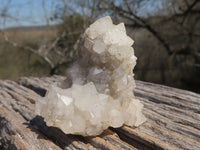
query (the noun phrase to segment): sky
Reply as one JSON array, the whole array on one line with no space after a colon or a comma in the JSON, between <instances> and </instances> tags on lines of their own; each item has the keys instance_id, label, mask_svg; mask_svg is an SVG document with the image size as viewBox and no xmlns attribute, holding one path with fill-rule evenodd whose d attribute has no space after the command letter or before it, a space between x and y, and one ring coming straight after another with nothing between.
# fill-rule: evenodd
<instances>
[{"instance_id":1,"label":"sky","mask_svg":"<svg viewBox=\"0 0 200 150\"><path fill-rule=\"evenodd\" d=\"M63 2L60 0L14 0L0 0L0 14L2 14L3 10L6 10L6 15L9 17L1 17L3 15L0 15L0 26L2 28L12 27L19 26L29 26L46 25L47 23L46 19L45 18L45 14L49 19L54 14L56 7L57 6ZM58 22L52 21L50 21L50 24L55 24ZM44 1L44 6L43 4Z\"/></svg>"},{"instance_id":2,"label":"sky","mask_svg":"<svg viewBox=\"0 0 200 150\"><path fill-rule=\"evenodd\" d=\"M52 17L56 10L59 6L63 5L63 4L62 0L0 0L0 28L4 28L20 26L32 26L47 25L47 21L45 18L45 15L47 19L48 18ZM142 10L139 15L143 16L151 14L154 14L158 9L162 9L162 0L148 0L146 4L142 8ZM67 0L68 4L70 4L71 8L75 9L79 9L73 7L74 0ZM58 21L49 21L50 26L51 25L59 23ZM2 12L6 12L7 18L1 16ZM119 1L121 0L117 0L115 1ZM154 9L157 8L157 10ZM2 11L5 10L7 11Z\"/></svg>"}]
</instances>

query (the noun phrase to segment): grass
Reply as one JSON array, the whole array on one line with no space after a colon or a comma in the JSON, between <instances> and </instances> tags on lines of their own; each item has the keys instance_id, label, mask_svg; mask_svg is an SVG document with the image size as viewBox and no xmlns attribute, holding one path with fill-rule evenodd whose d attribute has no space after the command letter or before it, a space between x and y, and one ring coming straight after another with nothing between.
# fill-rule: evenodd
<instances>
[{"instance_id":1,"label":"grass","mask_svg":"<svg viewBox=\"0 0 200 150\"><path fill-rule=\"evenodd\" d=\"M13 46L8 43L4 40L2 36L0 36L0 79L6 79L17 80L19 77L24 76L45 76L49 75L49 71L50 69L49 65L45 62L39 57L35 55L24 49L20 49ZM51 31L41 30L31 30L29 31L7 31L6 34L8 35L9 39L21 45L29 46L36 49L41 45L50 42L56 36L56 32L55 30Z\"/></svg>"},{"instance_id":2,"label":"grass","mask_svg":"<svg viewBox=\"0 0 200 150\"><path fill-rule=\"evenodd\" d=\"M189 64L182 64L178 62L179 65L175 65L172 59L168 56L166 52L158 46L151 46L154 45L159 45L157 44L152 44L152 42L148 35L144 31L139 33L134 31L135 35L134 39L135 41L134 47L135 49L135 53L138 58L136 67L134 70L135 75L135 79L140 80L157 83L198 92L200 93L199 82L200 84L200 71L191 66L192 61L188 58ZM21 49L14 47L6 42L1 35L0 37L0 79L5 79L16 80L23 76L38 76L36 77L44 76L48 76L50 72L50 68L48 64L43 60L39 57L24 49ZM48 30L40 29L35 30L22 30L18 31L12 30L6 32L10 40L14 41L22 45L31 47L37 49L41 46L40 45L51 43L56 36L57 32L55 29ZM62 70L58 73L63 73L67 66L60 66L59 70ZM162 64L165 64L163 69ZM180 58L184 60L186 58ZM163 79L163 74L164 76L164 82Z\"/></svg>"}]
</instances>

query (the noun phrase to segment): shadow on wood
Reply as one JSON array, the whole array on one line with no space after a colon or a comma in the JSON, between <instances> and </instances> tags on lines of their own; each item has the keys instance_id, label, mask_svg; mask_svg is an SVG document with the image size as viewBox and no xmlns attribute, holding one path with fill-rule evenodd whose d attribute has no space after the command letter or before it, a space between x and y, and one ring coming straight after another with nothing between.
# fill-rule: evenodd
<instances>
[{"instance_id":1,"label":"shadow on wood","mask_svg":"<svg viewBox=\"0 0 200 150\"><path fill-rule=\"evenodd\" d=\"M37 78L30 77L28 78L22 78L17 82L7 80L3 81L0 80L0 150L7 149L13 150L17 149L30 150L51 149L55 150L68 149L97 149L118 150L125 149L129 150L142 149L184 149L193 150L200 149L200 95L192 92L140 81L136 81L136 88L134 91L136 98L140 100L144 105L144 114L147 118L147 122L136 128L125 126L116 129L114 128L110 128L104 131L101 135L93 137L86 137L75 135L65 134L58 128L46 126L43 118L35 114L35 103L39 97L46 95L44 94L48 89L50 84L60 81L65 80L65 77L61 76L51 76L53 77Z\"/></svg>"}]
</instances>

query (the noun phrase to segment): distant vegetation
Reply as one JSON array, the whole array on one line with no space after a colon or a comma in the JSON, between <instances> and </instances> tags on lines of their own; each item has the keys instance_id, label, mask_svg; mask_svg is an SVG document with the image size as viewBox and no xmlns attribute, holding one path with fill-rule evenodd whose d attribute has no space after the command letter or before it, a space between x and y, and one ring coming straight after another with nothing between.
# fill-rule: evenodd
<instances>
[{"instance_id":1,"label":"distant vegetation","mask_svg":"<svg viewBox=\"0 0 200 150\"><path fill-rule=\"evenodd\" d=\"M113 19L115 23L124 22L127 28L127 34L133 38L135 42L133 46L135 50L135 53L138 58L137 65L134 71L136 79L146 81L163 84L189 90L197 92L200 92L200 9L200 0L168 0L162 3L162 9L158 8L158 12L153 15L147 14L144 16L137 14L147 5L152 5L146 0L137 1L129 0L119 1L120 3L110 0L105 0L94 1L86 0L82 1L78 0L73 1L76 6L81 9L71 9L71 3L67 3L68 1L64 0L62 5L58 8L54 15L49 19L58 20L62 23L55 26L21 27L11 28L4 30L6 37L0 34L0 79L9 79L16 80L22 76L46 76L56 74L60 74L64 75L68 67L77 57L77 49L80 37L89 24L101 16L110 15ZM16 47L15 43L21 45ZM9 40L4 40L8 37Z\"/></svg>"},{"instance_id":2,"label":"distant vegetation","mask_svg":"<svg viewBox=\"0 0 200 150\"><path fill-rule=\"evenodd\" d=\"M17 48L12 45L7 43L3 38L1 34L0 39L0 79L8 79L17 80L19 77L24 76L48 76L50 68L48 64L42 59L36 55L22 48ZM49 30L47 27L37 28L39 27L33 27L29 28L27 27L23 28L22 27L18 28L11 28L6 31L6 33L10 39L24 46L28 46L32 47L36 49L42 44L46 43L50 39L54 39L56 36L56 30L54 29Z\"/></svg>"}]
</instances>

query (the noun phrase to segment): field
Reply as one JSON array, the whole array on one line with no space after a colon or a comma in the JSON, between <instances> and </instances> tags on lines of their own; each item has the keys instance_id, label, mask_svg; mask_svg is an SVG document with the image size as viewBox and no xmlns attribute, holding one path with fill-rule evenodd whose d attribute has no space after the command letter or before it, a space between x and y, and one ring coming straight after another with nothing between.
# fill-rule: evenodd
<instances>
[{"instance_id":1,"label":"field","mask_svg":"<svg viewBox=\"0 0 200 150\"><path fill-rule=\"evenodd\" d=\"M133 46L135 50L135 54L138 58L136 66L134 70L135 75L135 79L145 81L162 84L175 87L189 90L197 92L200 92L199 84L200 82L197 77L200 72L193 67L193 60L189 58L181 57L176 58L168 56L165 50L156 43L145 30L137 30L133 31L128 31L129 35L133 38L135 42ZM0 37L0 79L7 79L16 80L23 76L34 76L38 77L43 76L50 76L50 66L42 59L38 56L34 54L23 48L17 48L10 44L5 41L1 34ZM42 45L52 43L57 35L58 34L56 28L31 28L9 29L6 33L10 40L15 42L23 46L28 46L37 50ZM64 73L67 68L65 64L65 66L59 66L57 73Z\"/></svg>"},{"instance_id":2,"label":"field","mask_svg":"<svg viewBox=\"0 0 200 150\"><path fill-rule=\"evenodd\" d=\"M49 66L40 58L34 54L33 54L25 49L19 49L8 43L7 43L1 35L0 38L0 79L6 79L17 80L19 77L24 76L47 76L49 73ZM25 46L29 46L35 49L39 48L40 45L50 42L56 35L56 30L54 29L48 29L50 30L44 29L32 29L30 30L14 30L6 31L6 34L9 38L9 40L13 41L20 44L21 45Z\"/></svg>"}]
</instances>

